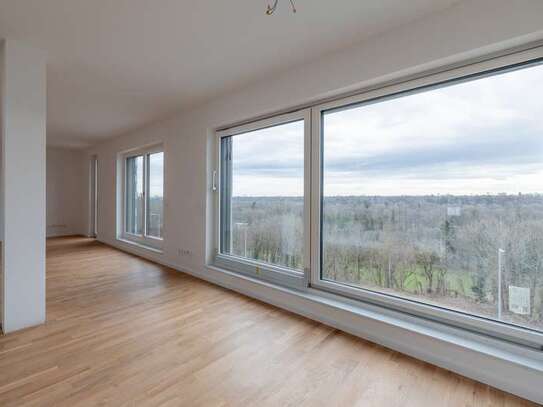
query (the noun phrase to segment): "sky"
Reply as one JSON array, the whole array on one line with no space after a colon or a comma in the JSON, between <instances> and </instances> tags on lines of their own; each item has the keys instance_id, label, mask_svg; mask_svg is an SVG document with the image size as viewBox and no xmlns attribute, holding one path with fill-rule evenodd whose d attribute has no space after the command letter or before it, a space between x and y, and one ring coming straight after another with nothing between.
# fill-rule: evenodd
<instances>
[{"instance_id":1,"label":"sky","mask_svg":"<svg viewBox=\"0 0 543 407\"><path fill-rule=\"evenodd\" d=\"M162 152L150 154L149 171L149 175L150 197L163 197L163 178L164 170L163 166L164 162L164 153Z\"/></svg>"},{"instance_id":2,"label":"sky","mask_svg":"<svg viewBox=\"0 0 543 407\"><path fill-rule=\"evenodd\" d=\"M324 196L355 195L417 195L440 194L464 195L510 193L543 193L543 64L472 81L347 109L325 113L323 123L323 140ZM303 196L303 122L299 121L235 136L233 146L234 196Z\"/></svg>"},{"instance_id":3,"label":"sky","mask_svg":"<svg viewBox=\"0 0 543 407\"><path fill-rule=\"evenodd\" d=\"M164 171L163 167L164 161L164 153L162 152L150 154L149 163L149 175L150 197L163 197L163 175ZM137 169L136 188L139 194L143 193L143 156L135 157Z\"/></svg>"}]
</instances>

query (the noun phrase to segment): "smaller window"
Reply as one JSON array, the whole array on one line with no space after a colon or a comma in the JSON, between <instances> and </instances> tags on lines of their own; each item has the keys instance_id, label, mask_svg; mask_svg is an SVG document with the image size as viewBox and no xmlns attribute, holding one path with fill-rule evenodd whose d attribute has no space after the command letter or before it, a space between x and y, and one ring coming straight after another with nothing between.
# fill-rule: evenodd
<instances>
[{"instance_id":1,"label":"smaller window","mask_svg":"<svg viewBox=\"0 0 543 407\"><path fill-rule=\"evenodd\" d=\"M122 234L123 238L157 248L161 246L163 235L163 190L164 168L164 152L160 149L155 148L132 152L123 156L124 182L124 210Z\"/></svg>"},{"instance_id":2,"label":"smaller window","mask_svg":"<svg viewBox=\"0 0 543 407\"><path fill-rule=\"evenodd\" d=\"M303 280L304 269L307 265L308 244L305 226L308 215L307 177L305 151L309 136L309 111L301 111L226 130L218 134L219 182L218 212L219 218L216 264L229 269L287 285L299 285Z\"/></svg>"}]
</instances>

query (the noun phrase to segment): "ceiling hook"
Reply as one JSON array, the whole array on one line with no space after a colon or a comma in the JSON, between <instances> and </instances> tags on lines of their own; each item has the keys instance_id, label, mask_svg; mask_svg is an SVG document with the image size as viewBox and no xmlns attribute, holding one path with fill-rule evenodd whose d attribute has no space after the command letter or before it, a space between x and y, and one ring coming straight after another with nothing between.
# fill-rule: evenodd
<instances>
[{"instance_id":1,"label":"ceiling hook","mask_svg":"<svg viewBox=\"0 0 543 407\"><path fill-rule=\"evenodd\" d=\"M278 0L274 0L273 4L268 4L266 12L267 15L271 15L276 11L278 4ZM295 6L294 0L290 0L290 3L292 8L292 12L296 14L297 10Z\"/></svg>"}]
</instances>

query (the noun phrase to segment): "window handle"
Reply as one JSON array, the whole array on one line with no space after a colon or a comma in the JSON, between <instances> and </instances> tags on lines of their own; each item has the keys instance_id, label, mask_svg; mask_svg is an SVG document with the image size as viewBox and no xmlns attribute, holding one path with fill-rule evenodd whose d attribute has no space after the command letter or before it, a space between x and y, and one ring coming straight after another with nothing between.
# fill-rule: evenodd
<instances>
[{"instance_id":1,"label":"window handle","mask_svg":"<svg viewBox=\"0 0 543 407\"><path fill-rule=\"evenodd\" d=\"M217 182L216 184L217 178L217 172L215 169L212 174L212 189L213 191L217 191Z\"/></svg>"}]
</instances>

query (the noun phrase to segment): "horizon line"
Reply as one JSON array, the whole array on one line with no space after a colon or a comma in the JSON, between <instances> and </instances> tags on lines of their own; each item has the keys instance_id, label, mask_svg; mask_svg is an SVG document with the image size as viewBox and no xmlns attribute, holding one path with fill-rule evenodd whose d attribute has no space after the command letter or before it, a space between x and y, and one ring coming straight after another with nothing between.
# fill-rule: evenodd
<instances>
[{"instance_id":1,"label":"horizon line","mask_svg":"<svg viewBox=\"0 0 543 407\"><path fill-rule=\"evenodd\" d=\"M392 198L403 197L526 197L543 196L543 192L538 192L524 193L518 192L520 193L495 193L473 194L423 194L409 195L405 194L391 195L376 195L378 194L370 195L328 195L322 197L326 198L339 198L360 197L375 198L388 197ZM238 195L236 196L232 196L232 198L303 198L305 195Z\"/></svg>"}]
</instances>

